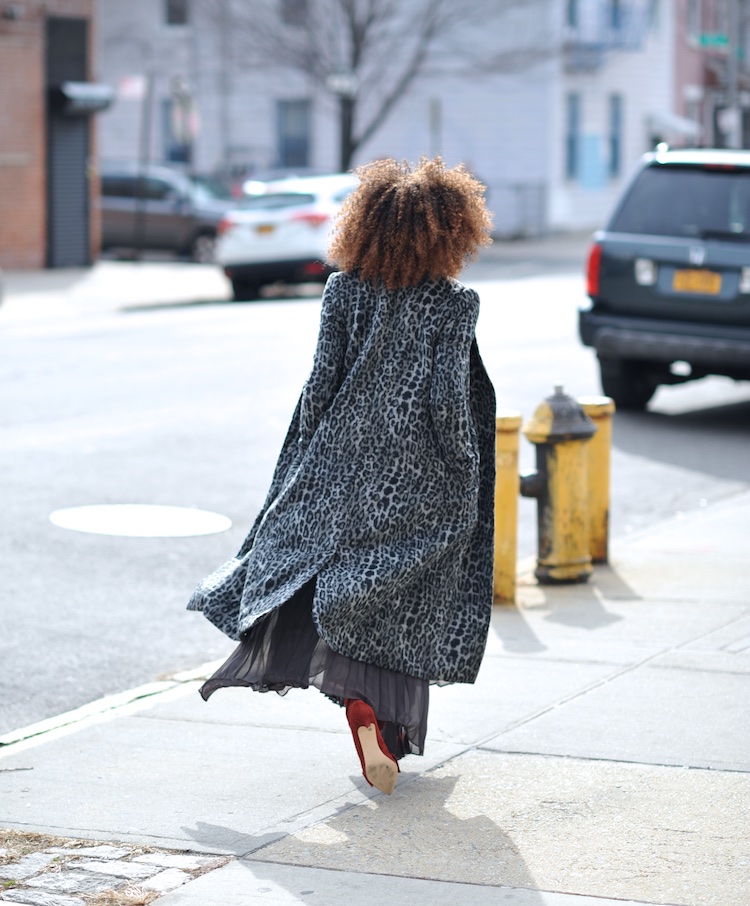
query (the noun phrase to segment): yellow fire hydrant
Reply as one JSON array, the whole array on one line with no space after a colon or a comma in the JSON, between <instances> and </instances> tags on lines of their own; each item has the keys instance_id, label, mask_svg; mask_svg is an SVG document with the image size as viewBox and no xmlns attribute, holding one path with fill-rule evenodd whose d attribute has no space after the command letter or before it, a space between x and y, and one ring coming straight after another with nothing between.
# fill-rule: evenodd
<instances>
[{"instance_id":1,"label":"yellow fire hydrant","mask_svg":"<svg viewBox=\"0 0 750 906\"><path fill-rule=\"evenodd\" d=\"M557 385L553 394L542 402L522 430L527 439L536 446L537 471L520 476L520 491L523 496L536 498L538 502L538 557L535 575L541 584L585 582L592 572L589 545L588 478L586 442L596 433L596 427L575 399L565 394L562 385Z\"/></svg>"},{"instance_id":2,"label":"yellow fire hydrant","mask_svg":"<svg viewBox=\"0 0 750 906\"><path fill-rule=\"evenodd\" d=\"M496 423L496 480L494 506L495 521L493 587L493 603L514 603L516 588L518 512L518 501L520 481L518 469L519 449L519 432L522 422L521 412L509 409L502 409L497 412Z\"/></svg>"},{"instance_id":3,"label":"yellow fire hydrant","mask_svg":"<svg viewBox=\"0 0 750 906\"><path fill-rule=\"evenodd\" d=\"M590 417L596 426L596 433L587 444L588 470L589 546L593 564L608 563L609 512L612 433L612 422L615 411L615 403L611 398L604 396L581 396L576 399L586 415Z\"/></svg>"}]
</instances>

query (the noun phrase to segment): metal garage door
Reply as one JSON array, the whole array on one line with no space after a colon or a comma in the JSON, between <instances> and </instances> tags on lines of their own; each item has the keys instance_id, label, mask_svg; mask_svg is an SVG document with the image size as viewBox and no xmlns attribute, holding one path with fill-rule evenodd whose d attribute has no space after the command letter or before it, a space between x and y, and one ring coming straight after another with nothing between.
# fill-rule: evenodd
<instances>
[{"instance_id":1,"label":"metal garage door","mask_svg":"<svg viewBox=\"0 0 750 906\"><path fill-rule=\"evenodd\" d=\"M90 263L88 158L90 121L88 116L67 116L48 100L47 123L48 226L47 235L47 266L52 267L84 266ZM47 57L46 61L48 97L51 89L68 80L82 82L87 78L88 24L85 19L49 17L47 21Z\"/></svg>"},{"instance_id":2,"label":"metal garage door","mask_svg":"<svg viewBox=\"0 0 750 906\"><path fill-rule=\"evenodd\" d=\"M87 173L87 166L89 147L89 117L68 117L53 113L48 118L49 149L48 156L48 267L67 267L88 265L90 261L89 210L89 189Z\"/></svg>"}]
</instances>

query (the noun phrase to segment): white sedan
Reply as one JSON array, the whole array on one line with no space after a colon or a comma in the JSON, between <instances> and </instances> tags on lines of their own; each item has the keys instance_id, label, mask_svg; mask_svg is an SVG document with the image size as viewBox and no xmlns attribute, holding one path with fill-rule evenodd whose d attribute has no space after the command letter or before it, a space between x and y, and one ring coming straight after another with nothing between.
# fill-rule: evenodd
<instances>
[{"instance_id":1,"label":"white sedan","mask_svg":"<svg viewBox=\"0 0 750 906\"><path fill-rule=\"evenodd\" d=\"M357 185L358 179L349 173L334 175L292 178L266 183L263 193L249 198L239 207L228 212L218 225L215 259L231 282L235 300L241 301L256 298L261 286L278 281L289 283L323 282L332 270L325 260L334 218L345 198Z\"/></svg>"}]
</instances>

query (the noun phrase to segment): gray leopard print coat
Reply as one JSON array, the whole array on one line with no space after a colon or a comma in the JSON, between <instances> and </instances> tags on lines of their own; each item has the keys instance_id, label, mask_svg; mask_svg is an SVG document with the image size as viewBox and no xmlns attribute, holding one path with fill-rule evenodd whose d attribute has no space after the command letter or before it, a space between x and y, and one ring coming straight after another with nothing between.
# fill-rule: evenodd
<instances>
[{"instance_id":1,"label":"gray leopard print coat","mask_svg":"<svg viewBox=\"0 0 750 906\"><path fill-rule=\"evenodd\" d=\"M480 303L476 293L453 280L440 280L389 293L344 272L330 276L323 295L320 330L312 371L298 402L264 506L238 554L198 585L189 603L234 640L249 630L257 621L288 601L302 585L316 578L313 616L319 635L339 654L432 681L474 682L484 652L492 603L495 395L475 343L475 327Z\"/></svg>"}]
</instances>

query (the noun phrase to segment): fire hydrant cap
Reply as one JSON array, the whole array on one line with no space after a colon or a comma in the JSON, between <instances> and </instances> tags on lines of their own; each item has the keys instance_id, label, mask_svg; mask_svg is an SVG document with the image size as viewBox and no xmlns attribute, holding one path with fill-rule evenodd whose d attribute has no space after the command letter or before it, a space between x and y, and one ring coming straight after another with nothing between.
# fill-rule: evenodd
<instances>
[{"instance_id":1,"label":"fire hydrant cap","mask_svg":"<svg viewBox=\"0 0 750 906\"><path fill-rule=\"evenodd\" d=\"M575 399L565 394L562 385L556 385L554 393L548 397L539 405L530 419L523 427L523 433L530 442L536 444L553 444L571 440L588 440L596 431L596 427L592 419L588 417Z\"/></svg>"}]
</instances>

